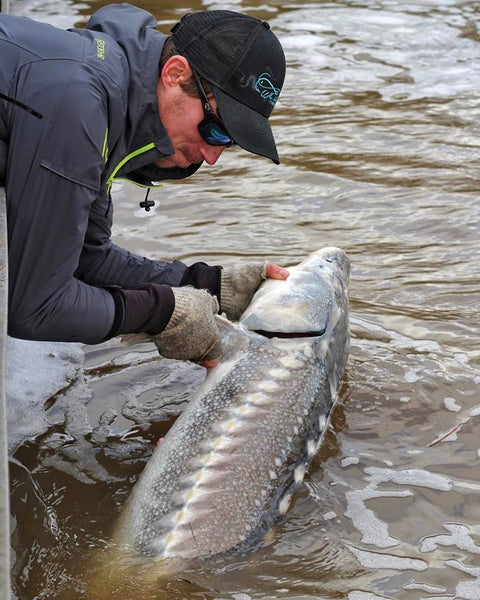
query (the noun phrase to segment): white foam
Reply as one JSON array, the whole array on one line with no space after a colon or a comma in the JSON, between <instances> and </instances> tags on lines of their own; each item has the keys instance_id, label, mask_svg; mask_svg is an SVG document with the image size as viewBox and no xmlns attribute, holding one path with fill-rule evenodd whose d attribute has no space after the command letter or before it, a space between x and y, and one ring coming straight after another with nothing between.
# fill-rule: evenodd
<instances>
[{"instance_id":1,"label":"white foam","mask_svg":"<svg viewBox=\"0 0 480 600\"><path fill-rule=\"evenodd\" d=\"M455 590L456 597L466 600L477 600L480 596L480 567L473 567L465 565L460 561L456 560L446 560L445 565L455 568L469 575L477 578L475 581L463 581L458 583Z\"/></svg>"},{"instance_id":2,"label":"white foam","mask_svg":"<svg viewBox=\"0 0 480 600\"><path fill-rule=\"evenodd\" d=\"M424 583L419 583L415 582L413 583L407 584L403 586L403 589L408 590L418 590L427 592L431 594L438 593L442 593L447 592L447 588L445 588L438 586L428 584Z\"/></svg>"},{"instance_id":3,"label":"white foam","mask_svg":"<svg viewBox=\"0 0 480 600\"><path fill-rule=\"evenodd\" d=\"M337 515L334 511L330 511L322 515L325 520L331 520L336 518L337 516Z\"/></svg>"},{"instance_id":4,"label":"white foam","mask_svg":"<svg viewBox=\"0 0 480 600\"><path fill-rule=\"evenodd\" d=\"M462 353L456 353L455 355L454 353L454 358L460 365L465 366L469 363L469 358L468 354Z\"/></svg>"},{"instance_id":5,"label":"white foam","mask_svg":"<svg viewBox=\"0 0 480 600\"><path fill-rule=\"evenodd\" d=\"M363 550L347 544L347 548L352 552L363 567L368 568L382 569L423 571L427 569L428 565L425 561L418 559L387 554L372 552Z\"/></svg>"},{"instance_id":6,"label":"white foam","mask_svg":"<svg viewBox=\"0 0 480 600\"><path fill-rule=\"evenodd\" d=\"M444 400L444 404L448 411L457 412L461 410L461 406L457 404L456 400L454 398L450 397L445 397Z\"/></svg>"},{"instance_id":7,"label":"white foam","mask_svg":"<svg viewBox=\"0 0 480 600\"><path fill-rule=\"evenodd\" d=\"M453 442L457 440L458 438L458 429L457 429L445 435L441 436L441 438L437 441L444 442Z\"/></svg>"},{"instance_id":8,"label":"white foam","mask_svg":"<svg viewBox=\"0 0 480 600\"><path fill-rule=\"evenodd\" d=\"M375 594L371 592L362 591L358 590L354 590L349 592L348 596L348 600L391 600L389 598Z\"/></svg>"},{"instance_id":9,"label":"white foam","mask_svg":"<svg viewBox=\"0 0 480 600\"><path fill-rule=\"evenodd\" d=\"M320 44L320 40L317 35L307 34L300 34L296 35L288 35L282 37L282 45L285 49L306 50L310 50L319 44Z\"/></svg>"},{"instance_id":10,"label":"white foam","mask_svg":"<svg viewBox=\"0 0 480 600\"><path fill-rule=\"evenodd\" d=\"M480 547L474 542L470 536L470 531L468 527L464 525L451 523L445 523L443 527L450 532L450 535L445 534L430 536L423 539L420 545L420 551L424 553L434 551L439 545L444 546L455 546L461 550L464 550L474 554L480 554Z\"/></svg>"},{"instance_id":11,"label":"white foam","mask_svg":"<svg viewBox=\"0 0 480 600\"><path fill-rule=\"evenodd\" d=\"M405 491L383 491L376 490L375 485L369 484L363 489L346 492L347 508L344 515L351 519L353 524L362 535L362 542L368 544L372 544L380 548L386 548L396 546L400 543L398 539L390 536L388 532L388 528L387 524L377 518L373 512L365 506L365 502L370 499L381 497L401 497L412 496L411 492Z\"/></svg>"},{"instance_id":12,"label":"white foam","mask_svg":"<svg viewBox=\"0 0 480 600\"><path fill-rule=\"evenodd\" d=\"M420 378L419 374L417 373L421 370L419 369L411 369L405 373L404 377L404 381L411 383L413 383L419 380Z\"/></svg>"},{"instance_id":13,"label":"white foam","mask_svg":"<svg viewBox=\"0 0 480 600\"><path fill-rule=\"evenodd\" d=\"M341 466L345 468L353 464L358 464L360 461L358 457L346 457L342 459L341 460Z\"/></svg>"},{"instance_id":14,"label":"white foam","mask_svg":"<svg viewBox=\"0 0 480 600\"><path fill-rule=\"evenodd\" d=\"M454 489L459 490L464 490L473 491L477 493L480 493L480 484L472 482L452 479L452 485Z\"/></svg>"},{"instance_id":15,"label":"white foam","mask_svg":"<svg viewBox=\"0 0 480 600\"><path fill-rule=\"evenodd\" d=\"M367 475L368 484L364 488L357 490L352 490L346 493L347 507L345 515L352 520L353 524L362 535L362 542L374 545L380 548L386 548L396 546L400 543L398 539L389 535L388 525L377 517L372 510L368 509L365 503L371 499L389 497L410 497L414 494L408 489L398 490L390 490L378 489L379 484L390 483L403 486L407 485L425 487L446 492L454 487L454 481L442 475L428 472L421 469L409 469L398 471L389 468L367 467L364 471Z\"/></svg>"},{"instance_id":16,"label":"white foam","mask_svg":"<svg viewBox=\"0 0 480 600\"><path fill-rule=\"evenodd\" d=\"M423 469L408 469L396 471L391 469L387 469L375 467L366 467L365 472L370 475L369 480L377 483L384 482L390 482L401 485L405 484L414 486L425 487L435 490L448 491L452 489L453 485L453 480L441 474L431 473Z\"/></svg>"}]
</instances>

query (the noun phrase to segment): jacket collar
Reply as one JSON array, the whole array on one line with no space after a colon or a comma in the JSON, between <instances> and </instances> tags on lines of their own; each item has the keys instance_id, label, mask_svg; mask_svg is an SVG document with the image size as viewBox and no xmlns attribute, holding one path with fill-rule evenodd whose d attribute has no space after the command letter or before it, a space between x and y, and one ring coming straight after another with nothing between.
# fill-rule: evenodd
<instances>
[{"instance_id":1,"label":"jacket collar","mask_svg":"<svg viewBox=\"0 0 480 600\"><path fill-rule=\"evenodd\" d=\"M129 64L130 74L127 115L125 131L127 154L152 143L154 147L147 152L136 156L126 164L118 174L142 185L151 185L156 181L167 179L180 179L190 176L200 167L202 163L183 168L163 169L156 166L153 161L172 155L174 151L170 140L160 119L158 109L157 88L160 58L164 44L168 37L156 29L157 21L148 11L126 4L117 4L104 6L92 16L87 25L87 29L99 30L112 37L122 49Z\"/></svg>"}]
</instances>

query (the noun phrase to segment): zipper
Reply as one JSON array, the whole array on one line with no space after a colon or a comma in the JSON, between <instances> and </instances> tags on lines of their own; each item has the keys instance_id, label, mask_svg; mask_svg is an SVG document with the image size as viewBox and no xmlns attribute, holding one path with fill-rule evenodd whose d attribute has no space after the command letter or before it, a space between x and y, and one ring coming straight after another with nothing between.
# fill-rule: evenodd
<instances>
[{"instance_id":1,"label":"zipper","mask_svg":"<svg viewBox=\"0 0 480 600\"><path fill-rule=\"evenodd\" d=\"M109 200L106 212L108 215L111 203L111 189L115 176L126 163L133 158L154 148L156 144L150 143L132 152L125 157L118 163L107 180L107 192ZM139 184L126 178L119 178L130 182L140 187L147 188L147 194L144 201L140 202L140 206L148 212L153 205L154 207L154 201L148 201L148 194L152 186L153 187L164 187L160 184L153 186ZM104 149L105 151L106 142L104 142Z\"/></svg>"},{"instance_id":2,"label":"zipper","mask_svg":"<svg viewBox=\"0 0 480 600\"><path fill-rule=\"evenodd\" d=\"M116 175L119 171L127 162L133 158L154 148L155 144L152 142L136 150L129 154L120 161L115 168L107 180L107 192L110 193L111 187L114 179ZM141 187L153 187L151 186L140 186Z\"/></svg>"}]
</instances>

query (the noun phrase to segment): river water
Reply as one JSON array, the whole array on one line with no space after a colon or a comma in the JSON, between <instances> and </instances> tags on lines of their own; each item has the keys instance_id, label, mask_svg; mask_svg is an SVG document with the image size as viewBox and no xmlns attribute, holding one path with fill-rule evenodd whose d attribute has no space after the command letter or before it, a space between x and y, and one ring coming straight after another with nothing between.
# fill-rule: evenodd
<instances>
[{"instance_id":1,"label":"river water","mask_svg":"<svg viewBox=\"0 0 480 600\"><path fill-rule=\"evenodd\" d=\"M480 229L479 178L480 40L478 2L457 0L344 0L325 2L239 0L230 2L142 2L156 15L164 32L188 9L233 8L268 20L283 42L289 66L285 86L272 120L282 162L280 167L236 149L226 151L216 166L203 168L191 179L151 193L157 205L149 215L137 207L144 193L127 183L114 188L116 242L147 256L226 264L245 258L269 259L288 266L323 245L339 245L351 256L351 352L341 393L324 443L289 512L262 548L251 557L234 558L154 582L140 569L114 590L89 591L90 580L108 553L112 528L118 513L155 444L205 375L200 367L159 359L149 344L126 349L115 340L82 350L80 375L42 408L45 427L18 447L11 462L15 598L19 600L52 598L253 599L443 600L480 598L480 333ZM82 24L101 3L38 2L13 4L12 10L63 26Z\"/></svg>"}]
</instances>

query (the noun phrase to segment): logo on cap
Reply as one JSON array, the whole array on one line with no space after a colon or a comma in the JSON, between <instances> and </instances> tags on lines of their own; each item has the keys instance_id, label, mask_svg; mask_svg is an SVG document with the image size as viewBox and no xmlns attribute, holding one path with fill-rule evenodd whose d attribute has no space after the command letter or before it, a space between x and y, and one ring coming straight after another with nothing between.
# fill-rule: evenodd
<instances>
[{"instance_id":1,"label":"logo on cap","mask_svg":"<svg viewBox=\"0 0 480 600\"><path fill-rule=\"evenodd\" d=\"M280 89L275 87L272 82L268 73L262 73L257 79L254 85L254 89L259 93L261 97L265 100L273 107L277 102L280 91Z\"/></svg>"}]
</instances>

